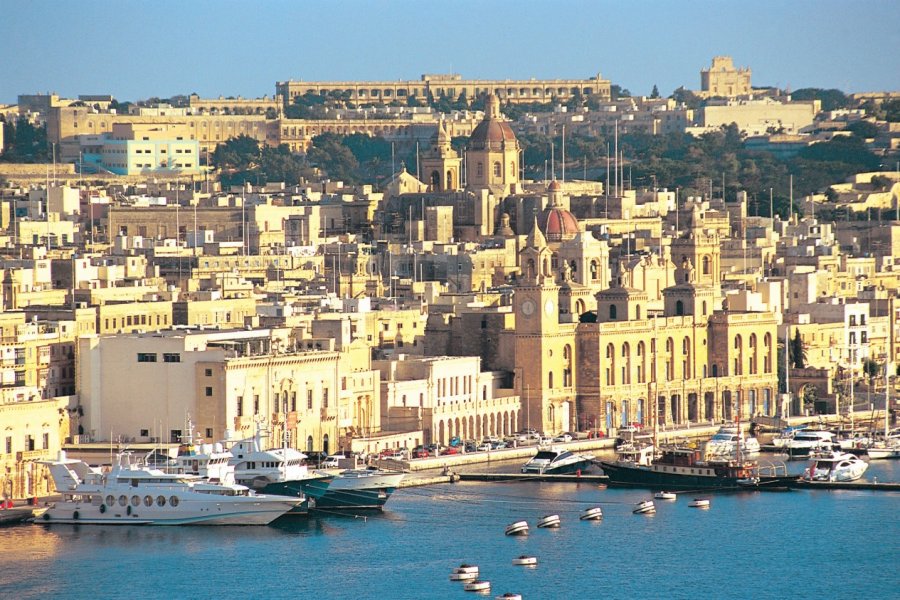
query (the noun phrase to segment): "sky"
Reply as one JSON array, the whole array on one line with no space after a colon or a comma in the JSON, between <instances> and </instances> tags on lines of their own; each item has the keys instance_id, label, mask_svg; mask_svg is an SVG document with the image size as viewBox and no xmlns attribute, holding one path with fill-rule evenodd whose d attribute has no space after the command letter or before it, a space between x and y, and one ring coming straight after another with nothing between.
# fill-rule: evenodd
<instances>
[{"instance_id":1,"label":"sky","mask_svg":"<svg viewBox=\"0 0 900 600\"><path fill-rule=\"evenodd\" d=\"M335 1L83 0L71 2L40 0L5 0L0 15L0 103L14 103L18 94L55 92L66 98L84 94L111 94L123 101L197 92L201 97L274 95L275 82L290 79L312 81L417 79L424 73L459 73L466 79L585 78L599 74L636 94L649 94L655 84L664 96L680 86L699 90L699 71L717 55L732 55L736 65L751 67L753 86L838 88L846 92L900 90L900 0L758 0L748 1L584 0L351 0Z\"/></svg>"}]
</instances>

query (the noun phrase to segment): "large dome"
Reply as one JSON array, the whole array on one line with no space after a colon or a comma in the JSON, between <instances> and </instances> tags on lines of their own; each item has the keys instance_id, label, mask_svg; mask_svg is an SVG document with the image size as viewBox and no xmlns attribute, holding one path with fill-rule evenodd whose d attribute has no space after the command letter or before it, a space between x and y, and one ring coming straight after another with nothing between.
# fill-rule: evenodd
<instances>
[{"instance_id":1,"label":"large dome","mask_svg":"<svg viewBox=\"0 0 900 600\"><path fill-rule=\"evenodd\" d=\"M550 206L540 213L538 217L538 225L548 241L561 241L571 239L575 237L579 231L579 227L577 219L567 210L558 206Z\"/></svg>"},{"instance_id":2,"label":"large dome","mask_svg":"<svg viewBox=\"0 0 900 600\"><path fill-rule=\"evenodd\" d=\"M512 143L517 143L516 137L509 125L504 119L500 111L499 99L493 95L489 95L486 100L485 117L476 127L471 134L469 142L469 148L474 150L497 149L502 149L505 142Z\"/></svg>"}]
</instances>

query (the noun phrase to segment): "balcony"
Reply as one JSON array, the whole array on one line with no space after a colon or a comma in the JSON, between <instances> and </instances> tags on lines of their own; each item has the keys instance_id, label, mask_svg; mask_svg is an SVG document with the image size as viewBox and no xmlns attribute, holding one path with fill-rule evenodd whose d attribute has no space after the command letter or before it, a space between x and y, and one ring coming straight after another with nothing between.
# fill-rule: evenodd
<instances>
[{"instance_id":1,"label":"balcony","mask_svg":"<svg viewBox=\"0 0 900 600\"><path fill-rule=\"evenodd\" d=\"M20 451L16 453L16 461L20 462L38 460L49 458L49 450L33 450L31 451Z\"/></svg>"}]
</instances>

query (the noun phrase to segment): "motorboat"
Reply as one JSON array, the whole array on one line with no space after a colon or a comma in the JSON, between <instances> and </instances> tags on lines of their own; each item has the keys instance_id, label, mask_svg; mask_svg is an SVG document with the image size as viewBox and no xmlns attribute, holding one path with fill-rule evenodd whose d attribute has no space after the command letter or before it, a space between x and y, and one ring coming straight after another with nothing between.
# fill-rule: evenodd
<instances>
[{"instance_id":1,"label":"motorboat","mask_svg":"<svg viewBox=\"0 0 900 600\"><path fill-rule=\"evenodd\" d=\"M405 476L403 472L370 468L366 469L349 469L341 471L316 471L322 475L334 478L323 495L316 499L315 509L381 509L401 483Z\"/></svg>"},{"instance_id":2,"label":"motorboat","mask_svg":"<svg viewBox=\"0 0 900 600\"><path fill-rule=\"evenodd\" d=\"M585 510L580 516L580 520L589 521L602 520L603 516L602 507L592 507Z\"/></svg>"},{"instance_id":3,"label":"motorboat","mask_svg":"<svg viewBox=\"0 0 900 600\"><path fill-rule=\"evenodd\" d=\"M593 465L593 457L574 453L570 451L552 447L545 449L540 449L535 456L523 465L521 473L542 474L570 474L588 470Z\"/></svg>"},{"instance_id":4,"label":"motorboat","mask_svg":"<svg viewBox=\"0 0 900 600\"><path fill-rule=\"evenodd\" d=\"M476 581L471 581L464 584L464 591L477 592L489 591L491 586L490 582L485 580L474 580Z\"/></svg>"},{"instance_id":5,"label":"motorboat","mask_svg":"<svg viewBox=\"0 0 900 600\"><path fill-rule=\"evenodd\" d=\"M659 491L654 494L654 498L662 500L676 500L677 496L675 493L666 491Z\"/></svg>"},{"instance_id":6,"label":"motorboat","mask_svg":"<svg viewBox=\"0 0 900 600\"><path fill-rule=\"evenodd\" d=\"M537 558L534 556L525 555L521 555L512 560L512 564L518 566L537 566Z\"/></svg>"},{"instance_id":7,"label":"motorboat","mask_svg":"<svg viewBox=\"0 0 900 600\"><path fill-rule=\"evenodd\" d=\"M783 445L781 452L792 458L806 459L813 453L826 452L834 449L838 445L832 432L823 430L808 430L797 431L792 438Z\"/></svg>"},{"instance_id":8,"label":"motorboat","mask_svg":"<svg viewBox=\"0 0 900 600\"><path fill-rule=\"evenodd\" d=\"M651 447L623 448L614 461L603 461L599 462L611 485L671 490L722 489L783 489L799 477L787 475L784 467L775 465L761 466L756 461L727 459L703 459L701 450L692 447L670 446L659 449Z\"/></svg>"},{"instance_id":9,"label":"motorboat","mask_svg":"<svg viewBox=\"0 0 900 600\"><path fill-rule=\"evenodd\" d=\"M505 535L510 536L527 535L529 528L527 521L522 520L513 523L507 526L505 530Z\"/></svg>"},{"instance_id":10,"label":"motorboat","mask_svg":"<svg viewBox=\"0 0 900 600\"><path fill-rule=\"evenodd\" d=\"M846 482L859 480L868 468L868 464L855 455L839 451L832 451L819 454L815 454L812 458L812 463L807 472L807 479L811 481Z\"/></svg>"},{"instance_id":11,"label":"motorboat","mask_svg":"<svg viewBox=\"0 0 900 600\"><path fill-rule=\"evenodd\" d=\"M742 455L752 454L760 452L760 445L758 441L755 437L744 437L743 430L735 426L723 426L719 430L706 444L705 453L708 458L737 458L739 449Z\"/></svg>"},{"instance_id":12,"label":"motorboat","mask_svg":"<svg viewBox=\"0 0 900 600\"><path fill-rule=\"evenodd\" d=\"M884 444L886 443L877 442L865 449L870 460L893 459L900 458L900 443L892 445Z\"/></svg>"},{"instance_id":13,"label":"motorboat","mask_svg":"<svg viewBox=\"0 0 900 600\"><path fill-rule=\"evenodd\" d=\"M538 522L537 527L540 528L559 528L561 523L559 515L554 514L552 515L547 515L541 518Z\"/></svg>"},{"instance_id":14,"label":"motorboat","mask_svg":"<svg viewBox=\"0 0 900 600\"><path fill-rule=\"evenodd\" d=\"M234 475L234 467L231 463L233 456L229 451L225 450L221 443L214 444L194 443L191 439L180 444L173 464L168 470L178 473L198 476L212 483L236 483Z\"/></svg>"},{"instance_id":15,"label":"motorboat","mask_svg":"<svg viewBox=\"0 0 900 600\"><path fill-rule=\"evenodd\" d=\"M633 510L633 514L654 514L656 511L654 502L651 500L643 500L645 501L638 502Z\"/></svg>"},{"instance_id":16,"label":"motorboat","mask_svg":"<svg viewBox=\"0 0 900 600\"><path fill-rule=\"evenodd\" d=\"M453 569L453 573L479 574L479 567L476 565L472 565L464 563L457 567Z\"/></svg>"},{"instance_id":17,"label":"motorboat","mask_svg":"<svg viewBox=\"0 0 900 600\"><path fill-rule=\"evenodd\" d=\"M301 502L299 498L258 494L246 487L236 484L212 483L199 476L166 472L138 463L131 453L120 453L114 466L107 472L89 466L81 460L68 459L62 450L57 460L40 462L48 467L58 493L62 494L62 500L52 503L41 517L44 523L164 525L266 525L286 513Z\"/></svg>"},{"instance_id":18,"label":"motorboat","mask_svg":"<svg viewBox=\"0 0 900 600\"><path fill-rule=\"evenodd\" d=\"M710 500L706 499L696 498L689 503L689 507L697 508L701 508L708 509L710 506Z\"/></svg>"},{"instance_id":19,"label":"motorboat","mask_svg":"<svg viewBox=\"0 0 900 600\"><path fill-rule=\"evenodd\" d=\"M519 594L508 592L496 597L496 600L522 600L522 596Z\"/></svg>"},{"instance_id":20,"label":"motorboat","mask_svg":"<svg viewBox=\"0 0 900 600\"><path fill-rule=\"evenodd\" d=\"M791 426L787 427L780 431L778 435L771 440L769 444L761 446L761 451L768 452L782 453L784 448L794 439L794 437L798 432L806 430L809 425L803 425Z\"/></svg>"}]
</instances>

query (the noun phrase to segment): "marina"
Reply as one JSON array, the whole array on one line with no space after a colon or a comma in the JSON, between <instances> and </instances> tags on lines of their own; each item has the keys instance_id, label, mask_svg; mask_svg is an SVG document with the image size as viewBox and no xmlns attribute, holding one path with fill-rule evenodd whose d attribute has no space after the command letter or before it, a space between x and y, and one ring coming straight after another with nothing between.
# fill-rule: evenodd
<instances>
[{"instance_id":1,"label":"marina","mask_svg":"<svg viewBox=\"0 0 900 600\"><path fill-rule=\"evenodd\" d=\"M820 492L825 483L805 482L797 491L779 494L754 492L715 494L713 509L696 511L685 501L656 503L654 517L631 516L635 504L653 496L649 490L601 488L592 482L513 481L441 483L398 489L383 511L369 511L365 520L352 513L283 519L266 528L141 528L21 525L5 528L0 536L0 590L15 597L51 596L73 598L109 597L117 593L105 577L111 564L144 564L133 582L151 598L197 596L194 583L175 576L164 592L152 592L160 573L178 573L186 564L207 572L202 597L227 596L239 588L278 598L289 585L292 594L368 598L462 598L472 596L447 575L462 564L478 565L479 578L490 581L494 596L508 591L529 598L580 597L588 588L594 596L657 597L659 580L645 576L647 563L667 569L666 593L672 597L717 597L722 574L734 561L719 550L739 538L746 554L753 557L754 569L728 570L734 598L758 598L757 575L766 572L768 589L786 591L799 598L827 597L847 583L840 572L819 569L816 579L805 576L822 564L819 548L841 546L844 552L866 554L853 584L859 597L889 597L895 590L896 533L897 483L893 492L873 493L867 487L900 480L900 462L878 461L870 466L864 480L845 484L850 489ZM691 571L679 569L670 549L682 548L697 558ZM504 536L504 526L521 520L532 525L528 536ZM537 520L548 514L560 515L560 528L536 529ZM793 545L790 561L771 549L781 547L789 530ZM590 507L602 507L603 520L581 521L579 517ZM512 561L521 556L536 557L537 566L523 569ZM522 462L510 461L496 468L515 472ZM790 463L799 475L809 463ZM397 556L404 556L404 568L396 568ZM60 569L75 575L58 578ZM341 590L322 594L331 585ZM614 563L615 570L598 567ZM554 576L565 570L571 577Z\"/></svg>"}]
</instances>

